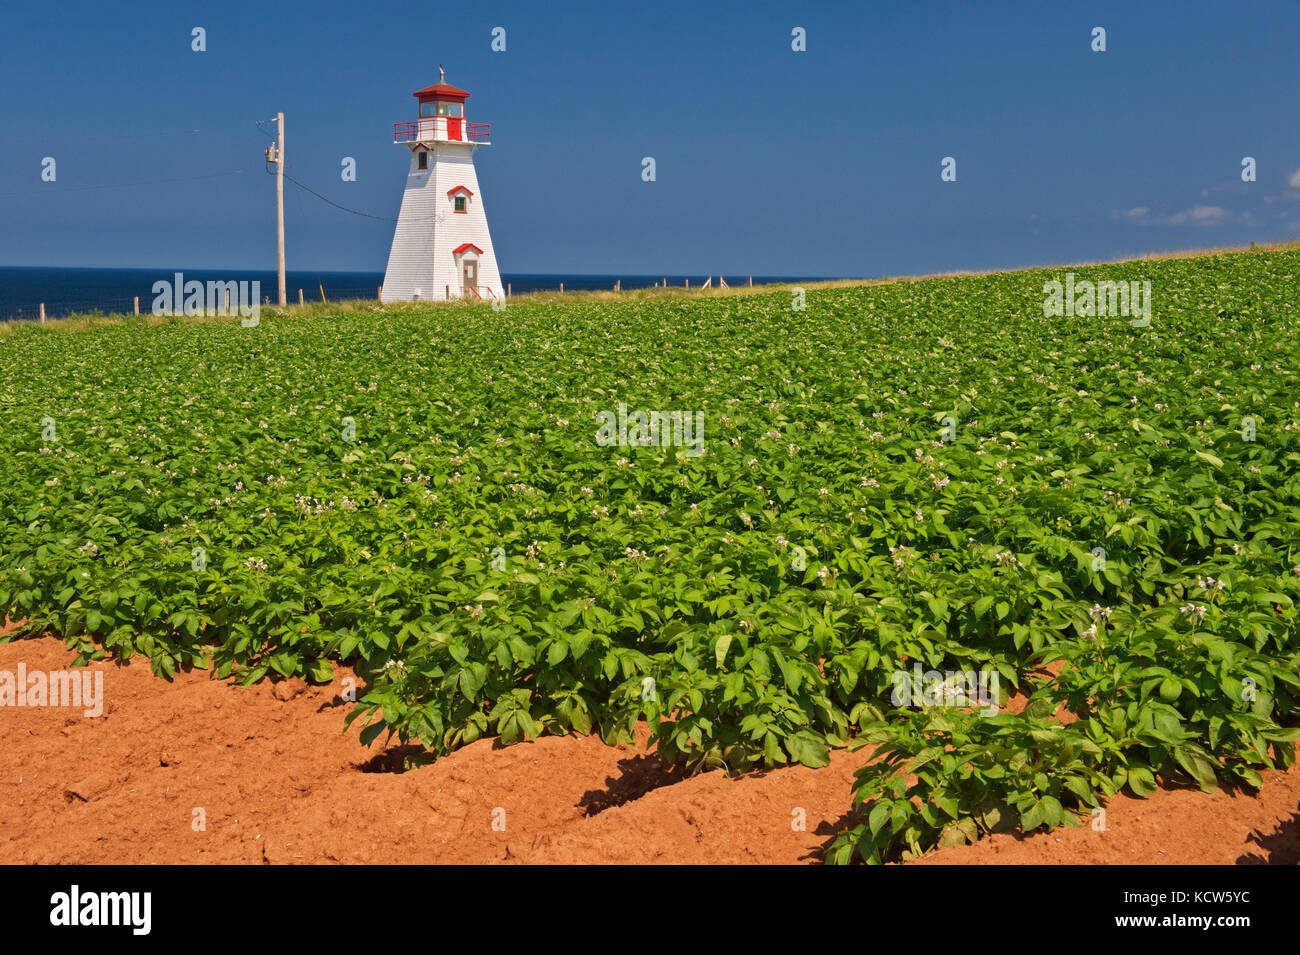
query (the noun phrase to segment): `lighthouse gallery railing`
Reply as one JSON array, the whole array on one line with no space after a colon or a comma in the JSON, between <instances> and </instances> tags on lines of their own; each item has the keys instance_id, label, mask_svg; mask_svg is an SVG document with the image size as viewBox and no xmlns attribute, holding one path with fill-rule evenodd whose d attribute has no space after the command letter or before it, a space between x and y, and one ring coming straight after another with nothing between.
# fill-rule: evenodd
<instances>
[{"instance_id":1,"label":"lighthouse gallery railing","mask_svg":"<svg viewBox=\"0 0 1300 955\"><path fill-rule=\"evenodd\" d=\"M443 117L427 117L420 120L394 123L394 142L443 141L456 141L478 143L490 143L490 124L466 122L457 118ZM448 129L448 118L453 120Z\"/></svg>"}]
</instances>

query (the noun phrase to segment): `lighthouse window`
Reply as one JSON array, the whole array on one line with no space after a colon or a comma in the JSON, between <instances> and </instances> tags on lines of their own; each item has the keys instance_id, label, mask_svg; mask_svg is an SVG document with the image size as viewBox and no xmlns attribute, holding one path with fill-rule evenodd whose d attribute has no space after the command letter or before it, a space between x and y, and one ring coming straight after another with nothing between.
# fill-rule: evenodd
<instances>
[{"instance_id":1,"label":"lighthouse window","mask_svg":"<svg viewBox=\"0 0 1300 955\"><path fill-rule=\"evenodd\" d=\"M418 160L417 158L418 169L424 170L428 168L427 162L428 154L423 151L417 153Z\"/></svg>"},{"instance_id":2,"label":"lighthouse window","mask_svg":"<svg viewBox=\"0 0 1300 955\"><path fill-rule=\"evenodd\" d=\"M454 211L458 213L464 213L467 211L466 206L466 197L463 195L458 195L454 197Z\"/></svg>"},{"instance_id":3,"label":"lighthouse window","mask_svg":"<svg viewBox=\"0 0 1300 955\"><path fill-rule=\"evenodd\" d=\"M425 101L420 104L420 116L425 117L463 117L464 105L460 103L452 103L436 101Z\"/></svg>"}]
</instances>

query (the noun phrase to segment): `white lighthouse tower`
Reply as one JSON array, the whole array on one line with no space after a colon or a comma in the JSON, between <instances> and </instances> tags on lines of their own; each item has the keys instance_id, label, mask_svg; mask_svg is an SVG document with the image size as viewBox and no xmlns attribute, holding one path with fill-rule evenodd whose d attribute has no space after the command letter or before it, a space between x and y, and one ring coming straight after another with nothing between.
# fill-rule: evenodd
<instances>
[{"instance_id":1,"label":"white lighthouse tower","mask_svg":"<svg viewBox=\"0 0 1300 955\"><path fill-rule=\"evenodd\" d=\"M383 285L381 302L388 303L466 298L488 300L503 298L503 291L473 160L477 147L490 144L489 124L467 122L464 103L471 94L446 83L441 66L439 83L414 92L420 106L417 121L394 123L394 140L410 150L410 166Z\"/></svg>"}]
</instances>

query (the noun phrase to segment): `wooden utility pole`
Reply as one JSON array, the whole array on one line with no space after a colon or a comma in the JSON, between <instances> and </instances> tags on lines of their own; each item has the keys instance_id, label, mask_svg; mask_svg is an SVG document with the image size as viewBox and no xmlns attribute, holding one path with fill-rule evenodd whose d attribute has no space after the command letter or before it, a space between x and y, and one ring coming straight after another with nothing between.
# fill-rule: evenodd
<instances>
[{"instance_id":1,"label":"wooden utility pole","mask_svg":"<svg viewBox=\"0 0 1300 955\"><path fill-rule=\"evenodd\" d=\"M276 179L277 213L278 277L278 298L280 306L287 306L285 266L285 244L283 190L284 172L284 112L277 112L278 140L276 155L277 174Z\"/></svg>"}]
</instances>

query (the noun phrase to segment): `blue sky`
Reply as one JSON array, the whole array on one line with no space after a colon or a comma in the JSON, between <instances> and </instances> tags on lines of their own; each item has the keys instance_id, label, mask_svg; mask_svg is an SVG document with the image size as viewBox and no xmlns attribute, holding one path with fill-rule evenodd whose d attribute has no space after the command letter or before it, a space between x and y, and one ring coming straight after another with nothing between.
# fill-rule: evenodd
<instances>
[{"instance_id":1,"label":"blue sky","mask_svg":"<svg viewBox=\"0 0 1300 955\"><path fill-rule=\"evenodd\" d=\"M405 177L407 152L391 143L392 122L415 118L413 90L435 81L442 62L449 82L469 90L468 118L492 124L493 146L479 150L476 165L501 270L507 273L881 275L1055 263L1300 236L1299 2L899 3L550 3L138 2L8 4L0 37L0 265L216 268L275 268L274 182L261 161L267 138L253 123L285 111L290 174L343 206L395 218ZM342 213L286 183L288 268L383 271L394 224ZM115 189L72 189L236 171L241 174ZM358 182L340 181L344 156L356 158ZM944 156L957 160L957 182L939 179ZM207 52L191 51L191 29L205 28ZM807 52L791 50L792 28L806 28ZM57 182L41 183L41 161L57 161ZM1106 53L1089 49L1096 25L1106 28ZM655 157L657 181L641 181L643 156ZM1257 161L1257 182L1240 181L1245 156ZM492 29L506 28L506 52L491 51Z\"/></svg>"}]
</instances>

